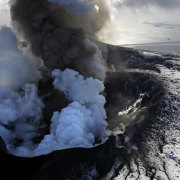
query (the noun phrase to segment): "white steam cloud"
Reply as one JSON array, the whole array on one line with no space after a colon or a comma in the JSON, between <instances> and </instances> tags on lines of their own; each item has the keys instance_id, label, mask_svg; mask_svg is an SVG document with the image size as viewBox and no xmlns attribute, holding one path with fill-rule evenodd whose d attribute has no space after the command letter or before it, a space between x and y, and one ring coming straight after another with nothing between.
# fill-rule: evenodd
<instances>
[{"instance_id":1,"label":"white steam cloud","mask_svg":"<svg viewBox=\"0 0 180 180\"><path fill-rule=\"evenodd\" d=\"M24 142L30 142L28 143L24 143L20 146L15 149L10 148L9 151L15 155L31 157L49 153L55 150L65 149L69 148L78 147L92 147L95 142L95 138L99 139L106 136L106 128L107 124L105 120L106 116L106 113L104 109L105 100L104 96L98 94L103 91L104 87L103 83L97 79L89 78L86 79L77 72L70 69L66 69L65 71L55 70L52 74L55 79L54 82L54 87L58 89L66 95L70 102L70 104L60 112L54 112L53 116L51 120L52 121L50 130L50 134L46 135L39 145L35 146L32 142L32 138L34 134L31 134L30 132L34 133L35 131L34 127L38 128L40 121L41 115L41 110L43 106L41 102L37 96L35 87L31 85L26 85L25 90L25 95L21 97L16 93L4 90L3 96L4 100L2 104L1 103L3 113L1 118L1 122L9 122L13 121L17 122L17 118L21 120L17 125L19 131L21 132L20 135L25 135ZM2 130L2 136L7 145L10 140L8 139L12 133L8 130L4 135ZM29 118L34 119L32 122L37 123L32 125L25 123ZM29 128L29 133L19 130L22 128L26 127L27 131Z\"/></svg>"},{"instance_id":2,"label":"white steam cloud","mask_svg":"<svg viewBox=\"0 0 180 180\"><path fill-rule=\"evenodd\" d=\"M30 84L26 84L23 89L23 91L19 94L9 89L10 88L2 87L0 89L0 136L2 137L6 144L8 150L9 150L12 154L17 142L20 146L23 146L29 148L32 146L32 139L38 134L38 130L40 123L40 119L42 118L41 113L43 106L43 105L40 99L38 98L37 93L37 89L34 85Z\"/></svg>"},{"instance_id":3,"label":"white steam cloud","mask_svg":"<svg viewBox=\"0 0 180 180\"><path fill-rule=\"evenodd\" d=\"M9 87L15 89L21 88L25 83L30 82L36 82L39 76L38 69L38 62L40 61L27 50L23 51L19 50L17 43L17 39L13 33L9 28L4 27L0 29L0 87Z\"/></svg>"},{"instance_id":4,"label":"white steam cloud","mask_svg":"<svg viewBox=\"0 0 180 180\"><path fill-rule=\"evenodd\" d=\"M37 82L40 75L38 71L39 61L30 51L27 47L22 50L20 50L18 46L18 41L11 29L6 27L0 28L0 135L3 139L6 144L8 150L11 154L16 146L32 147L33 138L38 135L38 130L40 127L40 121L42 118L42 112L43 105L41 101L37 95L37 90L36 86L31 84L26 83Z\"/></svg>"}]
</instances>

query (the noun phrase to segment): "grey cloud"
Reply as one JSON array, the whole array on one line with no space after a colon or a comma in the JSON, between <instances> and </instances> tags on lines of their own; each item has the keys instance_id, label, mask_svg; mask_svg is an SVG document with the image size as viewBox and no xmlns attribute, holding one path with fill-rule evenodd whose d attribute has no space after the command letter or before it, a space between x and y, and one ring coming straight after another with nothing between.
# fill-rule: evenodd
<instances>
[{"instance_id":1,"label":"grey cloud","mask_svg":"<svg viewBox=\"0 0 180 180\"><path fill-rule=\"evenodd\" d=\"M151 25L155 27L160 27L169 28L173 28L171 29L176 28L180 28L180 24L173 24L161 22L152 23L150 22L144 22L144 24Z\"/></svg>"},{"instance_id":2,"label":"grey cloud","mask_svg":"<svg viewBox=\"0 0 180 180\"><path fill-rule=\"evenodd\" d=\"M130 7L146 7L152 5L158 6L164 8L176 8L180 7L180 0L124 0L123 2L115 4L118 6L120 6L124 5Z\"/></svg>"}]
</instances>

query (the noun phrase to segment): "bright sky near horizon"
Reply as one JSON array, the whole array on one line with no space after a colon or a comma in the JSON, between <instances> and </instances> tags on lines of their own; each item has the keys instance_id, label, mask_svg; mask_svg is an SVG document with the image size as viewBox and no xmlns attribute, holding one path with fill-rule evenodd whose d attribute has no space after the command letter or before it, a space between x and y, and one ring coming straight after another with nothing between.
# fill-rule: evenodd
<instances>
[{"instance_id":1,"label":"bright sky near horizon","mask_svg":"<svg viewBox=\"0 0 180 180\"><path fill-rule=\"evenodd\" d=\"M107 24L105 28L101 31L100 36L102 40L108 43L117 45L128 44L150 43L159 42L176 41L180 41L180 0L111 0L112 7L111 8L111 22Z\"/></svg>"},{"instance_id":2,"label":"bright sky near horizon","mask_svg":"<svg viewBox=\"0 0 180 180\"><path fill-rule=\"evenodd\" d=\"M10 20L9 5L8 4L9 0L0 0L0 26L5 25L9 25L10 24Z\"/></svg>"},{"instance_id":3,"label":"bright sky near horizon","mask_svg":"<svg viewBox=\"0 0 180 180\"><path fill-rule=\"evenodd\" d=\"M157 42L167 42L180 41L180 0L109 0L111 3L110 12L111 10L111 22L107 23L107 25L103 28L99 34L100 39L104 42L117 45L128 44L152 43ZM8 8L8 0L0 0L0 26L5 25L10 25L10 16Z\"/></svg>"}]
</instances>

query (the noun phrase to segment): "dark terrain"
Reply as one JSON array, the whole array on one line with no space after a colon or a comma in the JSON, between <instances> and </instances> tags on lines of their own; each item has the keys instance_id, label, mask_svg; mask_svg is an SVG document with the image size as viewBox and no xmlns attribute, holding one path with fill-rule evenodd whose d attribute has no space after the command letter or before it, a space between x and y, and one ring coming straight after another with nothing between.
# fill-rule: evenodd
<instances>
[{"instance_id":1,"label":"dark terrain","mask_svg":"<svg viewBox=\"0 0 180 180\"><path fill-rule=\"evenodd\" d=\"M106 75L105 86L106 106L108 127L113 133L105 143L89 149L83 148L77 148L57 151L45 156L30 158L25 158L15 157L6 153L6 149L1 139L1 153L0 153L1 167L0 180L13 179L25 180L32 179L37 180L84 179L116 179L117 176L120 180L128 179L137 180L155 179L164 180L178 180L180 172L180 156L177 151L180 150L180 139L178 138L180 134L179 124L180 116L180 95L179 91L180 87L180 78L179 74L180 68L180 56L169 54L157 54L151 55L145 54L141 51L108 45L99 44L109 69ZM43 99L45 104L44 119L48 125L53 112L58 109L63 107L59 107L58 100L63 101L66 107L67 101L63 94L60 94L53 89L51 79L43 79L39 85L39 94ZM48 129L44 130L47 134Z\"/></svg>"}]
</instances>

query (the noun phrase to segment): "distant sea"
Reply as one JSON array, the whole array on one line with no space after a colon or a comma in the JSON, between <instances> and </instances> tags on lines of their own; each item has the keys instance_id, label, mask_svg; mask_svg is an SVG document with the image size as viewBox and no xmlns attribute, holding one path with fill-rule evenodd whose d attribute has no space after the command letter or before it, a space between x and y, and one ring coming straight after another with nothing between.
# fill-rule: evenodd
<instances>
[{"instance_id":1,"label":"distant sea","mask_svg":"<svg viewBox=\"0 0 180 180\"><path fill-rule=\"evenodd\" d=\"M168 42L152 43L136 44L127 45L123 45L121 46L128 47L129 47L137 49L150 51L163 52L172 53L176 53L180 54L180 41L176 41L178 42Z\"/></svg>"}]
</instances>

